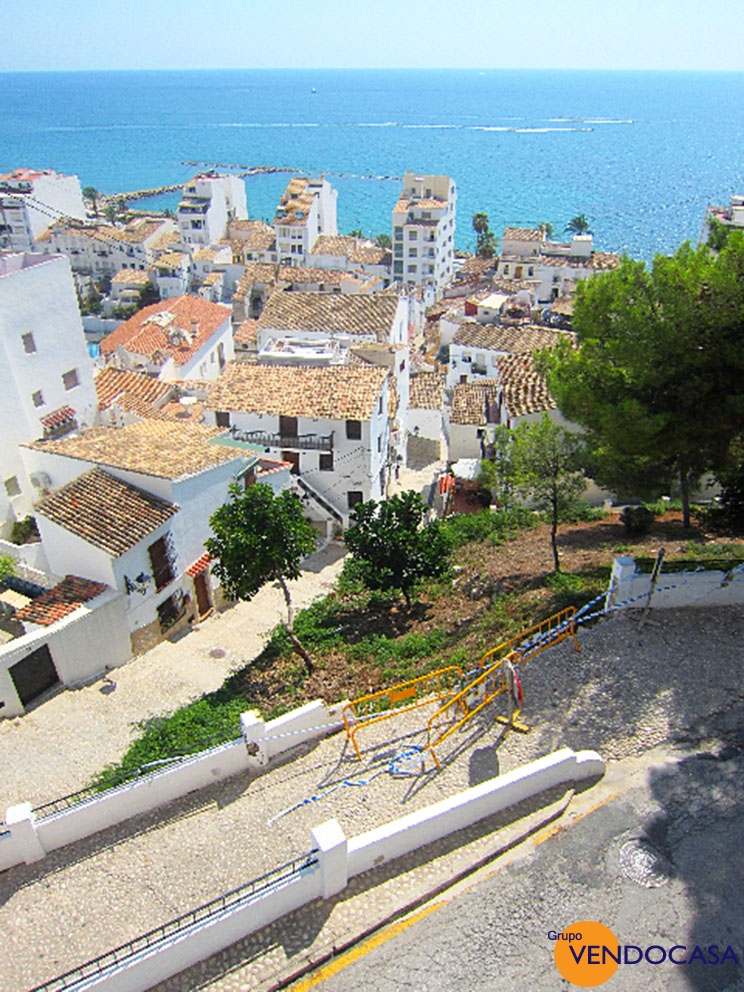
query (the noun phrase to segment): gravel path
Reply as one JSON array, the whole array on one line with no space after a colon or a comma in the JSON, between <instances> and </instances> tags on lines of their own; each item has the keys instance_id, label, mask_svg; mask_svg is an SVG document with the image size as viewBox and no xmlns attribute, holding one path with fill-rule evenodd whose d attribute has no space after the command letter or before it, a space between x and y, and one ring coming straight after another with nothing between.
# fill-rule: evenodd
<instances>
[{"instance_id":1,"label":"gravel path","mask_svg":"<svg viewBox=\"0 0 744 992\"><path fill-rule=\"evenodd\" d=\"M638 613L617 614L580 632L581 653L569 640L526 663L522 672L529 735L505 735L490 713L441 752L446 767L437 775L430 760L421 777L392 777L388 761L399 749L423 740L421 714L400 715L364 733L365 761L360 765L351 755L341 735L297 749L293 758L260 777L240 776L54 853L38 864L19 867L0 875L0 927L11 950L0 983L1 992L15 992L47 979L307 851L310 828L334 816L351 836L560 747L595 748L610 762L641 754L663 742L692 742L699 748L713 750L738 744L744 706L744 649L741 638L744 609L655 611L641 627ZM342 780L367 780L367 786L343 786L316 803L297 808L269 826L270 819L303 799ZM219 978L207 986L215 990L252 987L244 970L241 977ZM181 978L168 987L183 990L194 987Z\"/></svg>"}]
</instances>

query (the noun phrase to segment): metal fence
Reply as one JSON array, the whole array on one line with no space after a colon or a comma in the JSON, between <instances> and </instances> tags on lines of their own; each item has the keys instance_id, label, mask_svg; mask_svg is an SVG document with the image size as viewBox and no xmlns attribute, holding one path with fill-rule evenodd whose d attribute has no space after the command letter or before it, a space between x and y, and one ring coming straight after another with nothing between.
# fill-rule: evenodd
<instances>
[{"instance_id":1,"label":"metal fence","mask_svg":"<svg viewBox=\"0 0 744 992\"><path fill-rule=\"evenodd\" d=\"M317 850L313 851L288 863L134 939L55 978L34 988L30 992L60 992L67 989L74 989L77 984L110 970L130 960L135 956L186 931L197 923L202 924L230 909L235 909L283 883L298 878L308 870L313 870L318 863Z\"/></svg>"}]
</instances>

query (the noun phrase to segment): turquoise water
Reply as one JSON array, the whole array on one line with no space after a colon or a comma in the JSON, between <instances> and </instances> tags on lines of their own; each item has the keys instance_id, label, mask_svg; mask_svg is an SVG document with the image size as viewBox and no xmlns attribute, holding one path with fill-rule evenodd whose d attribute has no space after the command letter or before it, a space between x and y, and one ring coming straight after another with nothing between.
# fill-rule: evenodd
<instances>
[{"instance_id":1,"label":"turquoise water","mask_svg":"<svg viewBox=\"0 0 744 992\"><path fill-rule=\"evenodd\" d=\"M744 73L415 70L229 71L96 72L0 74L0 170L29 166L78 174L82 183L109 193L186 181L196 170L187 161L294 167L310 173L325 172L339 191L339 230L358 227L370 235L389 230L391 210L400 188L397 179L363 177L400 177L405 170L452 174L459 188L457 246L468 250L475 244L469 216L483 209L498 235L506 224L527 226L549 221L558 233L577 212L589 215L597 247L648 259L655 253L673 251L681 241L698 237L706 203L728 203L731 193L744 191ZM288 177L280 174L246 179L249 215L270 218ZM159 206L175 204L176 196L155 200Z\"/></svg>"}]
</instances>

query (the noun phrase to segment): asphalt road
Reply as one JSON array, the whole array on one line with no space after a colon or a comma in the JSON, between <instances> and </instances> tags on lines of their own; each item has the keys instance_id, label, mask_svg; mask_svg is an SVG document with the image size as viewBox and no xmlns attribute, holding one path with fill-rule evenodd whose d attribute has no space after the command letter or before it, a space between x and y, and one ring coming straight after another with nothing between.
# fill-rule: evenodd
<instances>
[{"instance_id":1,"label":"asphalt road","mask_svg":"<svg viewBox=\"0 0 744 992\"><path fill-rule=\"evenodd\" d=\"M573 988L556 970L549 931L560 932L577 921L595 920L610 928L620 944L642 948L687 946L673 955L681 960L698 944L709 962L708 945L718 944L721 958L730 944L739 962L674 964L622 963L602 987L615 992L636 992L640 989L668 992L737 992L744 989L744 795L741 788L744 752L719 742L710 752L698 750L652 760L598 804L593 790L585 794L585 809L570 825L539 834L518 857L456 895L435 901L409 927L394 926L355 950L357 960L338 959L324 972L318 972L302 988L317 988L324 992L396 992L401 989L416 992L494 992L498 990L553 990ZM661 952L654 949L649 956L660 959Z\"/></svg>"}]
</instances>

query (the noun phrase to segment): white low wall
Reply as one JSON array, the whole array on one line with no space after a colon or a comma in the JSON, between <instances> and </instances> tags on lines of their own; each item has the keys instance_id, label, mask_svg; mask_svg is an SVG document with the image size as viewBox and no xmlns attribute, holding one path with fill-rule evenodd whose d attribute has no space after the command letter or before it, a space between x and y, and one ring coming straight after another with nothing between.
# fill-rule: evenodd
<instances>
[{"instance_id":1,"label":"white low wall","mask_svg":"<svg viewBox=\"0 0 744 992\"><path fill-rule=\"evenodd\" d=\"M109 992L142 992L234 943L282 916L317 898L330 898L343 890L351 877L438 839L551 787L603 774L604 763L596 751L575 752L565 748L532 763L348 841L336 820L328 821L312 830L312 845L317 857L317 864L299 871L286 881L198 923L191 924L163 939L157 944L116 964L102 974L64 985L71 992L105 989Z\"/></svg>"},{"instance_id":2,"label":"white low wall","mask_svg":"<svg viewBox=\"0 0 744 992\"><path fill-rule=\"evenodd\" d=\"M19 545L0 539L0 555L11 557L16 561L38 572L43 573L47 571L48 565L43 545L40 541Z\"/></svg>"},{"instance_id":3,"label":"white low wall","mask_svg":"<svg viewBox=\"0 0 744 992\"><path fill-rule=\"evenodd\" d=\"M354 838L349 843L349 877L353 876L385 862L399 857L455 831L469 826L482 819L552 787L604 773L604 763L596 752L586 751L576 753L565 748L552 754L413 813Z\"/></svg>"},{"instance_id":4,"label":"white low wall","mask_svg":"<svg viewBox=\"0 0 744 992\"><path fill-rule=\"evenodd\" d=\"M633 557L623 556L614 559L612 577L606 600L606 609L645 608L647 604L654 608L710 607L740 605L744 602L744 568L739 568L730 573L719 570L707 570L665 573L662 569L652 593L652 575L638 573Z\"/></svg>"},{"instance_id":5,"label":"white low wall","mask_svg":"<svg viewBox=\"0 0 744 992\"><path fill-rule=\"evenodd\" d=\"M336 708L329 708L319 699L265 724L255 712L242 715L243 738L191 756L115 788L92 796L64 810L37 818L27 802L8 808L5 819L9 834L0 834L0 870L41 859L46 853L74 842L219 781L247 771L264 769L271 760L303 742L325 736L342 726Z\"/></svg>"}]
</instances>

